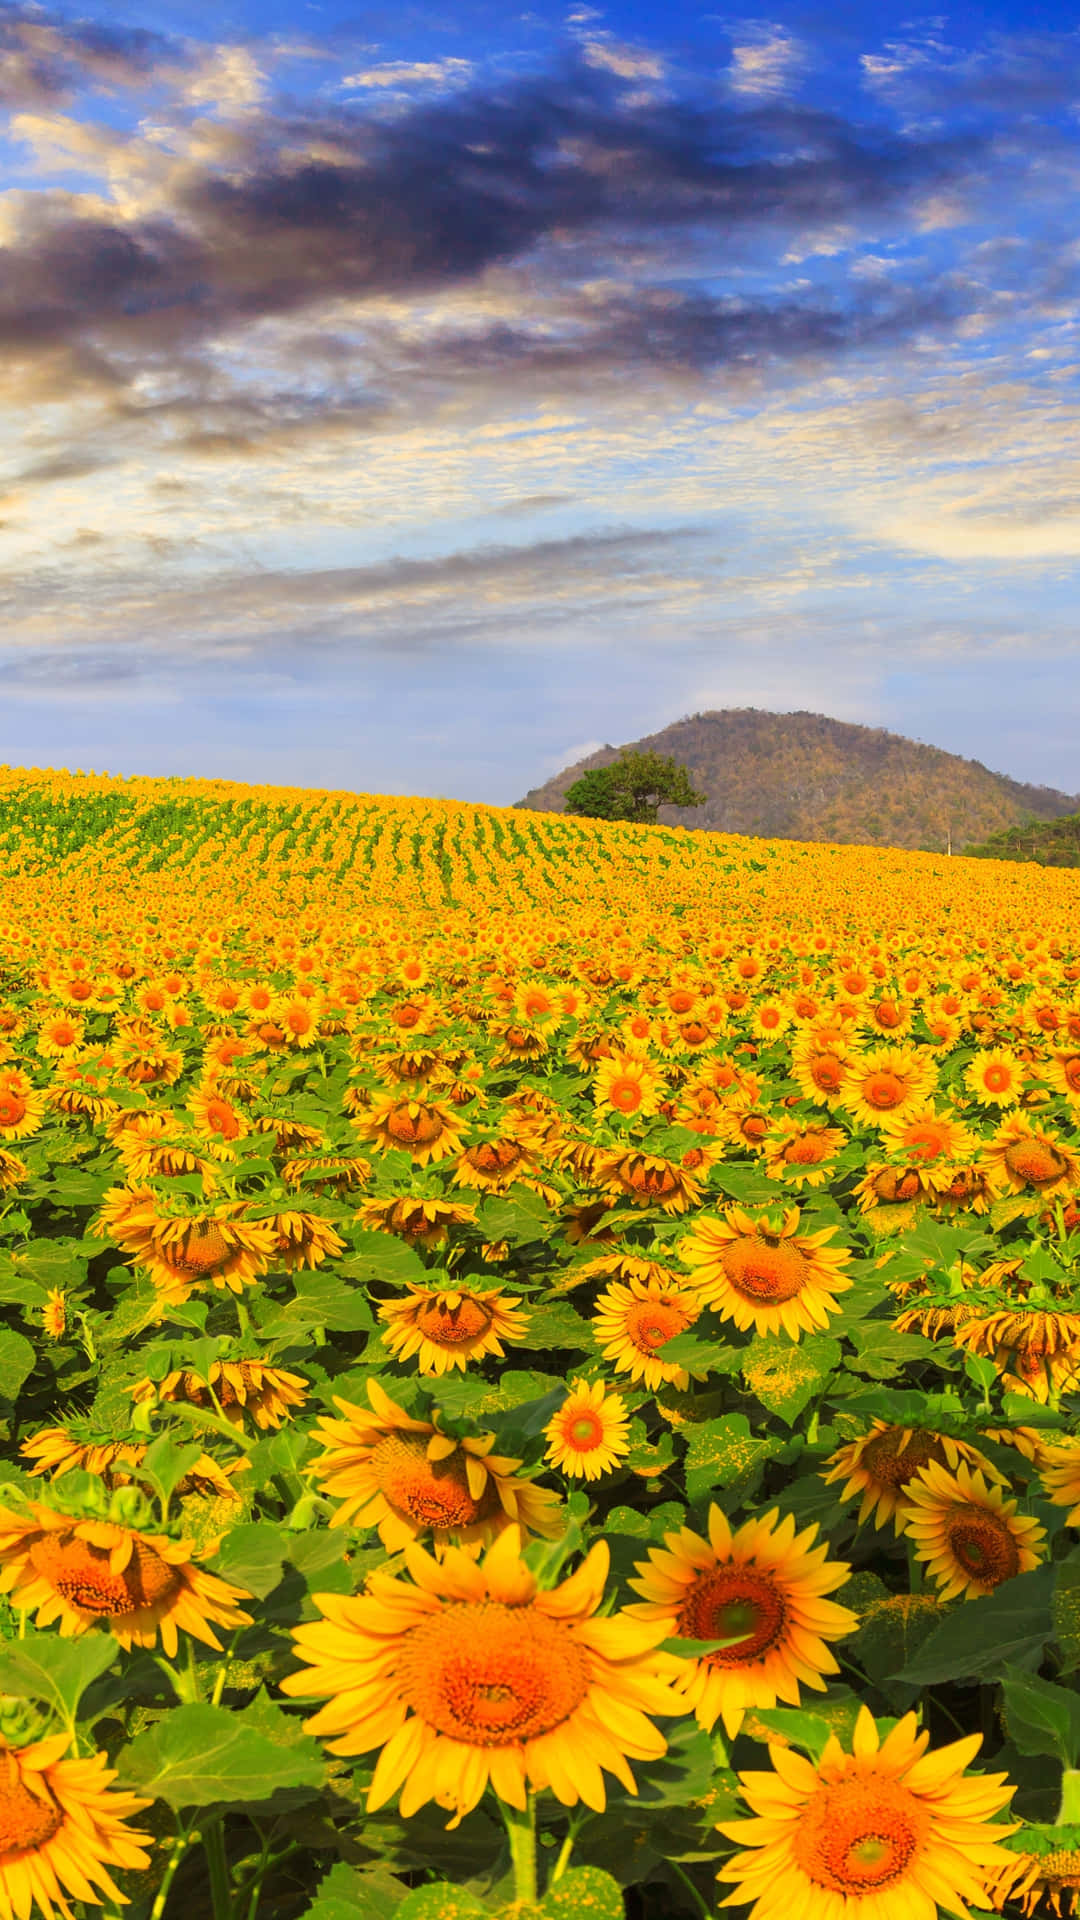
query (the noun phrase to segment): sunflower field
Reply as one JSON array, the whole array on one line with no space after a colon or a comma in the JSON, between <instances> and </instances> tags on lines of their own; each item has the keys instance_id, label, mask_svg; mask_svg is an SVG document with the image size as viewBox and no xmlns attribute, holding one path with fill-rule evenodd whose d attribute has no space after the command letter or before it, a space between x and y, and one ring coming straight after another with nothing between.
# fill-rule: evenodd
<instances>
[{"instance_id":1,"label":"sunflower field","mask_svg":"<svg viewBox=\"0 0 1080 1920\"><path fill-rule=\"evenodd\" d=\"M935 1920L935 1915L1071 1916L1080 1901L1080 877L1068 871L620 825L433 801L2 769L0 804L0 1920L704 1920Z\"/></svg>"}]
</instances>

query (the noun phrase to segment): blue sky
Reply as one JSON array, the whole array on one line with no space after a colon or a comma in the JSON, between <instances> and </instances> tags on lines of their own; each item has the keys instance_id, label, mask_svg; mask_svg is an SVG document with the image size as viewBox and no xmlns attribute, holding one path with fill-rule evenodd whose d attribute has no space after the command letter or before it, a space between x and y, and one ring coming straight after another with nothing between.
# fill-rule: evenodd
<instances>
[{"instance_id":1,"label":"blue sky","mask_svg":"<svg viewBox=\"0 0 1080 1920\"><path fill-rule=\"evenodd\" d=\"M912 735L1026 779L1080 791L1080 413L1080 28L1074 6L991 5L938 13L847 3L720 11L675 4L346 6L291 0L69 7L0 2L0 761L134 773L174 773L510 802L571 759L710 707L806 708Z\"/></svg>"}]
</instances>

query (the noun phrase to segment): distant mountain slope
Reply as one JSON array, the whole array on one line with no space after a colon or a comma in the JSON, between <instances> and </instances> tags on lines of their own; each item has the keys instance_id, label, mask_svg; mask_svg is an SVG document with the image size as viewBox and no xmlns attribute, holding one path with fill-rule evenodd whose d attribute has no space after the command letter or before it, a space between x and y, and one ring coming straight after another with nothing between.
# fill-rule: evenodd
<instances>
[{"instance_id":1,"label":"distant mountain slope","mask_svg":"<svg viewBox=\"0 0 1080 1920\"><path fill-rule=\"evenodd\" d=\"M1032 818L1049 821L1080 810L1080 797L1019 782L970 760L881 729L865 727L802 711L784 714L742 708L694 714L636 742L604 747L525 795L518 806L539 811L561 811L567 788L587 769L608 764L629 748L653 750L687 766L696 787L708 797L697 809L661 809L661 822L737 834L942 850L950 843L955 852Z\"/></svg>"}]
</instances>

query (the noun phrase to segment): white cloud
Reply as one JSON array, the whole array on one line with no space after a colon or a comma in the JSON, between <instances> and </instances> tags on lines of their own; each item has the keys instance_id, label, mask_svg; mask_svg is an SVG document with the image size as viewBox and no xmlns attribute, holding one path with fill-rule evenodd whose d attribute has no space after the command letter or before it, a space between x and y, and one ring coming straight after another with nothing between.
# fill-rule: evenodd
<instances>
[{"instance_id":1,"label":"white cloud","mask_svg":"<svg viewBox=\"0 0 1080 1920\"><path fill-rule=\"evenodd\" d=\"M342 88L399 88L417 85L434 85L463 80L473 72L473 65L469 60L448 58L439 62L388 62L345 77L340 84Z\"/></svg>"},{"instance_id":2,"label":"white cloud","mask_svg":"<svg viewBox=\"0 0 1080 1920\"><path fill-rule=\"evenodd\" d=\"M770 98L782 94L809 63L809 51L805 44L793 36L784 27L762 25L747 41L734 45L732 51L733 64L726 77L731 90L743 97Z\"/></svg>"},{"instance_id":3,"label":"white cloud","mask_svg":"<svg viewBox=\"0 0 1080 1920\"><path fill-rule=\"evenodd\" d=\"M631 79L650 78L655 79L662 78L666 71L666 64L659 55L623 45L605 43L596 39L584 42L584 58L588 65L609 71L621 78Z\"/></svg>"}]
</instances>

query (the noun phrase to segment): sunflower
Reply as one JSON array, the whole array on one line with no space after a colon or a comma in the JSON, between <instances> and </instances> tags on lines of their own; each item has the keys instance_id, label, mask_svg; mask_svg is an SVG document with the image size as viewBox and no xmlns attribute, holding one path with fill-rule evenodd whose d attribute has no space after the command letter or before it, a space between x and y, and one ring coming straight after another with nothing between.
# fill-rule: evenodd
<instances>
[{"instance_id":1,"label":"sunflower","mask_svg":"<svg viewBox=\"0 0 1080 1920\"><path fill-rule=\"evenodd\" d=\"M1016 1105L1023 1090L1025 1078L1025 1066L1016 1053L1003 1048L979 1049L964 1073L965 1084L980 1104L995 1106L1001 1108Z\"/></svg>"},{"instance_id":2,"label":"sunflower","mask_svg":"<svg viewBox=\"0 0 1080 1920\"><path fill-rule=\"evenodd\" d=\"M73 1736L64 1731L20 1746L0 1742L0 1911L6 1920L26 1920L35 1906L50 1920L56 1915L71 1916L68 1897L99 1906L103 1896L120 1905L125 1900L107 1868L143 1870L151 1864L142 1842L151 1843L151 1834L132 1829L126 1822L151 1804L151 1800L125 1791L110 1790L116 1774L100 1751L87 1758L63 1759Z\"/></svg>"},{"instance_id":3,"label":"sunflower","mask_svg":"<svg viewBox=\"0 0 1080 1920\"><path fill-rule=\"evenodd\" d=\"M163 1650L170 1659L177 1654L179 1629L221 1652L214 1625L233 1629L253 1622L235 1603L246 1596L242 1589L209 1573L194 1562L192 1542L149 1533L99 1517L87 1518L46 1503L27 1502L21 1511L0 1507L0 1590L17 1610L35 1612L39 1628L59 1622L61 1638L75 1637L101 1623L125 1649L155 1646L159 1633ZM131 1490L122 1488L112 1497L123 1501Z\"/></svg>"},{"instance_id":4,"label":"sunflower","mask_svg":"<svg viewBox=\"0 0 1080 1920\"><path fill-rule=\"evenodd\" d=\"M845 1072L842 1099L846 1108L863 1124L879 1127L887 1120L908 1113L929 1095L937 1079L937 1067L933 1058L914 1047L893 1046L878 1048L850 1062Z\"/></svg>"},{"instance_id":5,"label":"sunflower","mask_svg":"<svg viewBox=\"0 0 1080 1920\"><path fill-rule=\"evenodd\" d=\"M515 1182L536 1171L536 1162L526 1142L517 1135L497 1132L491 1137L475 1141L454 1164L453 1183L500 1195L506 1194Z\"/></svg>"},{"instance_id":6,"label":"sunflower","mask_svg":"<svg viewBox=\"0 0 1080 1920\"><path fill-rule=\"evenodd\" d=\"M228 1145L247 1136L249 1129L247 1120L235 1105L211 1085L205 1085L193 1092L188 1101L188 1110L192 1116L193 1129L201 1139L215 1146Z\"/></svg>"},{"instance_id":7,"label":"sunflower","mask_svg":"<svg viewBox=\"0 0 1080 1920\"><path fill-rule=\"evenodd\" d=\"M1024 1114L1015 1114L1006 1120L984 1147L984 1155L992 1184L1000 1191L1040 1195L1069 1193L1080 1184L1080 1157L1061 1137L1049 1131L1035 1128Z\"/></svg>"},{"instance_id":8,"label":"sunflower","mask_svg":"<svg viewBox=\"0 0 1080 1920\"><path fill-rule=\"evenodd\" d=\"M328 1222L312 1212L298 1209L287 1209L252 1217L251 1224L270 1230L275 1237L273 1262L291 1272L301 1269L314 1269L329 1257L337 1257L345 1251L345 1241Z\"/></svg>"},{"instance_id":9,"label":"sunflower","mask_svg":"<svg viewBox=\"0 0 1080 1920\"><path fill-rule=\"evenodd\" d=\"M701 1181L685 1165L665 1157L634 1150L599 1153L596 1163L596 1177L604 1190L641 1208L657 1206L665 1213L683 1213L701 1198Z\"/></svg>"},{"instance_id":10,"label":"sunflower","mask_svg":"<svg viewBox=\"0 0 1080 1920\"><path fill-rule=\"evenodd\" d=\"M668 1383L684 1390L689 1384L689 1374L676 1362L663 1360L662 1350L667 1341L688 1329L700 1315L701 1302L679 1278L647 1279L631 1276L625 1283L616 1281L598 1297L592 1331L603 1357L612 1361L616 1372L629 1373L632 1380L651 1390Z\"/></svg>"},{"instance_id":11,"label":"sunflower","mask_svg":"<svg viewBox=\"0 0 1080 1920\"><path fill-rule=\"evenodd\" d=\"M374 1379L367 1382L370 1410L335 1396L334 1403L344 1419L322 1418L312 1430L325 1449L308 1469L328 1495L343 1500L330 1525L377 1528L383 1544L390 1553L431 1530L438 1544L488 1542L516 1522L528 1533L553 1539L563 1531L564 1523L557 1494L534 1486L518 1474L521 1461L492 1454L492 1433L456 1440L431 1423L413 1419L394 1403Z\"/></svg>"},{"instance_id":12,"label":"sunflower","mask_svg":"<svg viewBox=\"0 0 1080 1920\"><path fill-rule=\"evenodd\" d=\"M940 1161L964 1161L974 1158L978 1151L978 1141L952 1109L939 1110L930 1102L925 1102L896 1117L883 1121L880 1128L883 1146L890 1152L904 1155L932 1177Z\"/></svg>"},{"instance_id":13,"label":"sunflower","mask_svg":"<svg viewBox=\"0 0 1080 1920\"><path fill-rule=\"evenodd\" d=\"M1075 1916L1080 1904L1080 1850L1075 1845L1075 1828L1064 1837L1065 1844L1043 1851L1031 1852L1024 1850L1009 1853L1010 1865L988 1887L988 1897L995 1912L1004 1912L1007 1903L1015 1903L1021 1914L1032 1920L1038 1913ZM1028 1826L1024 1831L1026 1838L1031 1831Z\"/></svg>"},{"instance_id":14,"label":"sunflower","mask_svg":"<svg viewBox=\"0 0 1080 1920\"><path fill-rule=\"evenodd\" d=\"M307 1152L292 1157L282 1165L281 1176L285 1184L295 1190L305 1186L308 1190L320 1195L330 1192L342 1199L355 1188L364 1186L371 1175L371 1163L359 1155Z\"/></svg>"},{"instance_id":15,"label":"sunflower","mask_svg":"<svg viewBox=\"0 0 1080 1920\"><path fill-rule=\"evenodd\" d=\"M598 1113L615 1112L625 1117L651 1117L656 1114L665 1090L663 1078L655 1065L647 1058L627 1052L617 1052L597 1065L593 1086L593 1097Z\"/></svg>"},{"instance_id":16,"label":"sunflower","mask_svg":"<svg viewBox=\"0 0 1080 1920\"><path fill-rule=\"evenodd\" d=\"M578 1379L571 1381L569 1394L544 1430L547 1446L545 1457L549 1465L572 1476L595 1480L614 1469L631 1450L627 1432L629 1417L622 1396L607 1392L602 1381L591 1383Z\"/></svg>"},{"instance_id":17,"label":"sunflower","mask_svg":"<svg viewBox=\"0 0 1080 1920\"><path fill-rule=\"evenodd\" d=\"M840 1311L835 1296L853 1285L840 1271L852 1255L847 1249L825 1247L835 1229L828 1227L811 1234L799 1234L800 1211L797 1207L787 1209L778 1223L767 1216L757 1221L737 1206L727 1207L722 1218L698 1218L691 1236L680 1243L679 1253L689 1266L702 1303L744 1331L752 1330L763 1336L783 1332L792 1338L827 1327L829 1314Z\"/></svg>"},{"instance_id":18,"label":"sunflower","mask_svg":"<svg viewBox=\"0 0 1080 1920\"><path fill-rule=\"evenodd\" d=\"M28 1165L18 1156L0 1147L0 1192L5 1192L25 1182L29 1177Z\"/></svg>"},{"instance_id":19,"label":"sunflower","mask_svg":"<svg viewBox=\"0 0 1080 1920\"><path fill-rule=\"evenodd\" d=\"M60 1013L46 1018L39 1029L36 1046L37 1053L45 1058L56 1058L73 1053L82 1047L84 1038L83 1022L76 1016L66 1013Z\"/></svg>"},{"instance_id":20,"label":"sunflower","mask_svg":"<svg viewBox=\"0 0 1080 1920\"><path fill-rule=\"evenodd\" d=\"M207 1283L239 1293L266 1270L277 1244L273 1228L238 1218L245 1210L245 1202L231 1202L209 1214L172 1215L161 1210L159 1199L150 1189L118 1188L106 1193L95 1229L114 1241L146 1269L165 1302L184 1300L195 1286Z\"/></svg>"},{"instance_id":21,"label":"sunflower","mask_svg":"<svg viewBox=\"0 0 1080 1920\"><path fill-rule=\"evenodd\" d=\"M511 1296L464 1286L440 1288L409 1283L406 1297L383 1302L378 1309L378 1317L387 1326L381 1341L401 1364L416 1356L421 1375L441 1375L488 1355L504 1358L503 1340L519 1342L527 1338L528 1316Z\"/></svg>"},{"instance_id":22,"label":"sunflower","mask_svg":"<svg viewBox=\"0 0 1080 1920\"><path fill-rule=\"evenodd\" d=\"M67 1328L67 1306L66 1295L62 1289L48 1289L45 1305L41 1308L43 1329L48 1338L55 1340L63 1338Z\"/></svg>"},{"instance_id":23,"label":"sunflower","mask_svg":"<svg viewBox=\"0 0 1080 1920\"><path fill-rule=\"evenodd\" d=\"M610 1563L607 1543L596 1542L574 1575L545 1592L520 1557L521 1533L514 1526L489 1551L481 1564L453 1549L438 1562L414 1545L404 1549L412 1584L375 1571L362 1596L313 1595L325 1620L291 1630L305 1669L280 1683L288 1695L329 1700L305 1725L337 1754L352 1755L382 1748L368 1795L368 1810L376 1810L401 1789L400 1812L406 1819L432 1798L454 1812L453 1826L479 1803L489 1784L500 1800L523 1810L528 1789L550 1788L562 1804L606 1808L603 1769L613 1774L631 1795L638 1789L627 1761L661 1759L667 1744L647 1716L680 1714L683 1704L663 1676L671 1664L653 1651L664 1633L619 1613L596 1620Z\"/></svg>"},{"instance_id":24,"label":"sunflower","mask_svg":"<svg viewBox=\"0 0 1080 1920\"><path fill-rule=\"evenodd\" d=\"M764 1141L764 1170L768 1178L783 1182L790 1186L812 1188L824 1185L834 1173L837 1156L847 1144L849 1138L842 1129L824 1126L818 1121L784 1116L771 1128Z\"/></svg>"},{"instance_id":25,"label":"sunflower","mask_svg":"<svg viewBox=\"0 0 1080 1920\"><path fill-rule=\"evenodd\" d=\"M0 1074L0 1140L4 1143L33 1136L40 1131L47 1109L47 1094L43 1091L33 1091L27 1077L17 1070L10 1070Z\"/></svg>"},{"instance_id":26,"label":"sunflower","mask_svg":"<svg viewBox=\"0 0 1080 1920\"><path fill-rule=\"evenodd\" d=\"M374 1101L365 1115L355 1117L352 1123L362 1141L385 1150L395 1149L409 1153L416 1165L423 1166L443 1160L461 1149L461 1122L449 1108L430 1100L402 1099L400 1092L394 1090Z\"/></svg>"},{"instance_id":27,"label":"sunflower","mask_svg":"<svg viewBox=\"0 0 1080 1920\"><path fill-rule=\"evenodd\" d=\"M661 1622L667 1635L693 1640L725 1640L733 1642L691 1661L676 1684L706 1731L721 1717L729 1739L737 1735L747 1708L774 1708L778 1700L797 1706L802 1684L824 1692L823 1675L839 1672L827 1643L857 1629L858 1616L823 1597L843 1585L851 1574L848 1564L828 1559L828 1544L815 1547L817 1522L796 1535L796 1521L790 1514L780 1519L779 1508L744 1523L735 1534L720 1507L709 1506L708 1540L686 1528L664 1535L664 1549L650 1549L648 1561L635 1563L640 1578L628 1584L645 1599L628 1610L636 1617Z\"/></svg>"},{"instance_id":28,"label":"sunflower","mask_svg":"<svg viewBox=\"0 0 1080 1920\"><path fill-rule=\"evenodd\" d=\"M1002 1475L970 1444L933 1430L895 1426L875 1417L869 1433L837 1449L826 1463L833 1471L821 1475L826 1484L847 1480L838 1497L842 1503L862 1495L858 1521L861 1526L872 1516L878 1530L891 1519L898 1534L904 1530L908 1488L911 1482L931 1460L953 1471L962 1462L979 1469L990 1478L1006 1485Z\"/></svg>"},{"instance_id":29,"label":"sunflower","mask_svg":"<svg viewBox=\"0 0 1080 1920\"><path fill-rule=\"evenodd\" d=\"M1001 1486L989 1484L983 1473L961 1463L953 1474L933 1460L907 1485L903 1532L913 1540L916 1559L924 1562L938 1585L941 1600L989 1594L1001 1583L1038 1565L1046 1534L1037 1520L1016 1515L1017 1501L1006 1501Z\"/></svg>"},{"instance_id":30,"label":"sunflower","mask_svg":"<svg viewBox=\"0 0 1080 1920\"><path fill-rule=\"evenodd\" d=\"M106 1431L96 1431L89 1421L69 1419L64 1424L44 1428L20 1444L20 1452L31 1464L29 1471L34 1477L48 1474L54 1482L70 1471L88 1472L109 1488L125 1485L138 1478L137 1471L148 1449L148 1441L120 1440ZM244 1468L242 1460L223 1470L209 1454L199 1456L177 1486L177 1493L196 1492L233 1500L240 1498L228 1475Z\"/></svg>"},{"instance_id":31,"label":"sunflower","mask_svg":"<svg viewBox=\"0 0 1080 1920\"><path fill-rule=\"evenodd\" d=\"M476 1206L449 1201L440 1196L403 1195L382 1197L363 1202L355 1217L361 1226L391 1233L427 1250L447 1243L451 1227L476 1224Z\"/></svg>"},{"instance_id":32,"label":"sunflower","mask_svg":"<svg viewBox=\"0 0 1080 1920\"><path fill-rule=\"evenodd\" d=\"M1004 1774L964 1777L964 1771L982 1745L982 1735L972 1735L928 1754L930 1732L918 1731L915 1713L904 1714L882 1741L870 1709L860 1706L849 1755L832 1734L816 1766L790 1748L768 1746L773 1772L739 1773L742 1796L757 1818L720 1823L719 1832L743 1847L720 1871L718 1879L737 1883L720 1905L749 1906L751 1920L933 1920L939 1909L969 1920L965 1900L983 1909L989 1880L1010 1866L1012 1857L999 1842L1017 1829L994 1820L1015 1791Z\"/></svg>"},{"instance_id":33,"label":"sunflower","mask_svg":"<svg viewBox=\"0 0 1080 1920\"><path fill-rule=\"evenodd\" d=\"M845 1080L850 1056L842 1040L830 1046L815 1045L812 1041L800 1039L792 1050L791 1076L804 1099L813 1104L831 1107L839 1104L845 1093Z\"/></svg>"},{"instance_id":34,"label":"sunflower","mask_svg":"<svg viewBox=\"0 0 1080 1920\"><path fill-rule=\"evenodd\" d=\"M307 1401L308 1384L299 1374L252 1359L212 1361L204 1375L191 1368L172 1370L158 1383L145 1378L129 1390L136 1404L181 1402L220 1413L232 1425L241 1429L248 1414L261 1431L275 1430Z\"/></svg>"},{"instance_id":35,"label":"sunflower","mask_svg":"<svg viewBox=\"0 0 1080 1920\"><path fill-rule=\"evenodd\" d=\"M1069 1507L1064 1524L1071 1527L1080 1526L1080 1450L1074 1437L1073 1444L1055 1444L1045 1439L1040 1439L1037 1463L1044 1492L1048 1501L1055 1505Z\"/></svg>"}]
</instances>

